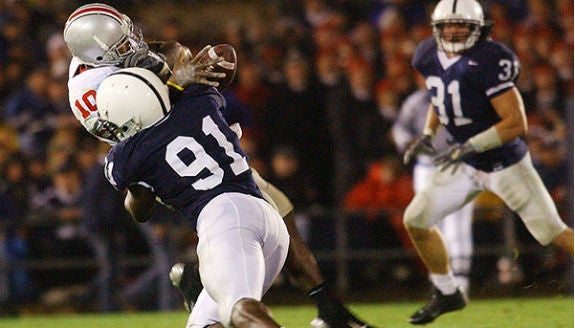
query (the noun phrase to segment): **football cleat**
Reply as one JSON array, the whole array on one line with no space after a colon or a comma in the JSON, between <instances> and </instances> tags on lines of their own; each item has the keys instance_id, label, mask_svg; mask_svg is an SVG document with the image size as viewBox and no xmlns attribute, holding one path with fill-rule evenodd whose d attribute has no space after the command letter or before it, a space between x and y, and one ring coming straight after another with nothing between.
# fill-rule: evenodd
<instances>
[{"instance_id":1,"label":"football cleat","mask_svg":"<svg viewBox=\"0 0 575 328\"><path fill-rule=\"evenodd\" d=\"M424 325L433 321L442 314L463 309L467 303L463 293L459 287L455 293L448 295L443 295L438 289L434 287L431 298L425 306L413 314L409 319L409 323L416 325Z\"/></svg>"},{"instance_id":2,"label":"football cleat","mask_svg":"<svg viewBox=\"0 0 575 328\"><path fill-rule=\"evenodd\" d=\"M199 294L202 288L199 277L199 273L195 264L189 263L177 263L172 266L169 276L173 286L177 288L184 299L184 306L190 313L194 305L194 301Z\"/></svg>"}]
</instances>

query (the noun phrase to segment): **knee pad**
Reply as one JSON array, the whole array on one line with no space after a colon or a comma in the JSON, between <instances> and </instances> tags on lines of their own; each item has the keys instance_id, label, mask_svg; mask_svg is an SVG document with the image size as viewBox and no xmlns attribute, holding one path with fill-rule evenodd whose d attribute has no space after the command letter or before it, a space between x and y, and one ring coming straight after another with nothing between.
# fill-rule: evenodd
<instances>
[{"instance_id":1,"label":"knee pad","mask_svg":"<svg viewBox=\"0 0 575 328\"><path fill-rule=\"evenodd\" d=\"M419 192L413 199L405 210L403 219L404 225L413 227L421 229L428 229L430 225L429 221L430 217L429 203L427 194L424 192Z\"/></svg>"}]
</instances>

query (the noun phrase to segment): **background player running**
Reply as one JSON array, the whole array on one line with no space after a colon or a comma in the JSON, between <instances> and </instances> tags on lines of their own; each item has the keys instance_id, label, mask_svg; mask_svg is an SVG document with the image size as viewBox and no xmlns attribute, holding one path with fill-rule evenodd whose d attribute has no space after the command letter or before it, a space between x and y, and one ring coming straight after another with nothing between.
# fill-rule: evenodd
<instances>
[{"instance_id":1,"label":"background player running","mask_svg":"<svg viewBox=\"0 0 575 328\"><path fill-rule=\"evenodd\" d=\"M573 256L573 230L562 221L550 195L533 167L527 146L523 138L527 130L525 111L521 95L515 86L520 67L519 61L513 52L501 43L488 39L489 25L485 23L482 8L475 0L441 0L432 13L433 37L422 42L417 48L412 62L414 67L423 75L431 98L432 107L428 113L424 134L406 151L406 161L429 147L431 139L440 125L447 129L456 144L446 151L436 156L434 162L439 166L424 188L418 192L404 213L404 224L421 258L429 270L434 288L432 296L428 303L409 318L411 324L425 324L431 322L444 313L465 308L466 302L453 277L442 236L434 226L436 222L465 205L481 192L487 190L499 196L509 208L518 214L533 237L543 245L553 244Z\"/></svg>"}]
</instances>

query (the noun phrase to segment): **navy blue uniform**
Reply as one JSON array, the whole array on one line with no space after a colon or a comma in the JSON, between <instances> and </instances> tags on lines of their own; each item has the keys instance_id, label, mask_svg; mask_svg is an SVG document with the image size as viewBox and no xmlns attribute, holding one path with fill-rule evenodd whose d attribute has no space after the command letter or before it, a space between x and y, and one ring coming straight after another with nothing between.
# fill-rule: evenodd
<instances>
[{"instance_id":1,"label":"navy blue uniform","mask_svg":"<svg viewBox=\"0 0 575 328\"><path fill-rule=\"evenodd\" d=\"M431 96L431 103L441 122L457 143L464 143L470 138L496 124L500 119L490 102L490 99L514 87L514 83L518 76L520 68L519 61L513 52L501 43L490 40L479 41L476 45L455 59L448 59L444 56L443 65L434 38L429 38L420 44L416 50L412 64L426 79L426 84ZM464 161L477 169L489 172L507 167L520 161L525 155L527 151L527 145L520 137L502 146L470 157Z\"/></svg>"},{"instance_id":2,"label":"navy blue uniform","mask_svg":"<svg viewBox=\"0 0 575 328\"><path fill-rule=\"evenodd\" d=\"M161 201L177 210L181 211L194 227L199 213L206 204L217 195L227 192L239 192L263 198L253 179L244 152L240 149L238 137L228 126L221 113L225 106L225 101L221 94L214 88L202 86L192 86L187 89L168 115L154 126L144 130L114 146L106 157L106 176L116 189L122 190L135 183L139 183L150 186Z\"/></svg>"}]
</instances>

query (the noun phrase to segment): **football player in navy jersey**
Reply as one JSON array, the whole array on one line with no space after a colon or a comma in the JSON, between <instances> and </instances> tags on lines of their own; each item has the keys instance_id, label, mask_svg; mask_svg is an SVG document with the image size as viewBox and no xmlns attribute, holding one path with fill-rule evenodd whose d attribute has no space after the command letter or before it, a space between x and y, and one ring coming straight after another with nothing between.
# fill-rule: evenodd
<instances>
[{"instance_id":1,"label":"football player in navy jersey","mask_svg":"<svg viewBox=\"0 0 575 328\"><path fill-rule=\"evenodd\" d=\"M68 84L70 106L76 117L86 129L103 141L113 144L117 142L100 119L95 100L100 83L109 75L125 67L139 67L151 70L164 80L175 82L170 89L172 95L176 98L180 95L174 88L180 85L199 84L218 86L221 75L206 68L223 60L219 58L209 62L199 61L211 47L207 46L193 57L189 49L175 41L146 43L140 30L134 25L129 17L110 6L98 2L79 7L68 17L64 32L64 38L74 56L70 64L70 71ZM254 171L253 176L264 197L273 205L284 219L290 234L289 255L285 266L290 277L317 305L318 315L311 323L312 327L323 328L335 328L370 327L348 310L327 285L314 256L298 232L293 211L293 205L284 193L266 181ZM170 273L170 279L183 295L186 307L190 309L197 294L196 270L193 263L176 263ZM241 136L241 127L224 112L224 117L232 129Z\"/></svg>"},{"instance_id":2,"label":"football player in navy jersey","mask_svg":"<svg viewBox=\"0 0 575 328\"><path fill-rule=\"evenodd\" d=\"M113 73L101 83L96 98L100 117L119 141L106 156L105 173L110 183L118 190L128 190L124 206L136 221L143 222L151 219L157 200L181 213L198 233L197 251L201 278L204 287L190 315L188 327L222 326L229 327L281 327L272 318L261 299L283 267L289 247L289 235L281 216L263 197L253 178L244 153L239 145L238 135L231 130L220 113L226 102L223 97L215 88L203 85L193 85L186 88L177 103L171 106L166 85L151 71L139 68L127 68Z\"/></svg>"},{"instance_id":3,"label":"football player in navy jersey","mask_svg":"<svg viewBox=\"0 0 575 328\"><path fill-rule=\"evenodd\" d=\"M519 215L534 238L543 245L553 245L573 256L573 230L562 221L553 201L534 168L524 138L527 128L525 112L521 95L515 86L520 67L518 60L513 52L501 43L488 39L489 26L484 20L482 8L476 0L440 0L432 14L433 37L422 42L415 51L412 64L424 77L431 99L424 132L406 151L404 160L408 162L420 152L434 153L431 141L439 126L443 126L450 134L455 144L447 150L434 156L434 162L438 167L424 188L418 192L404 213L404 225L419 254L429 271L434 288L429 302L409 318L411 324L422 325L431 322L444 313L462 309L466 306L466 299L454 280L442 236L434 226L436 222L465 205L482 191L488 190L500 197L508 207Z\"/></svg>"}]
</instances>

